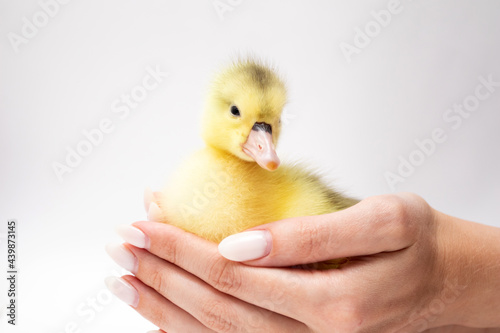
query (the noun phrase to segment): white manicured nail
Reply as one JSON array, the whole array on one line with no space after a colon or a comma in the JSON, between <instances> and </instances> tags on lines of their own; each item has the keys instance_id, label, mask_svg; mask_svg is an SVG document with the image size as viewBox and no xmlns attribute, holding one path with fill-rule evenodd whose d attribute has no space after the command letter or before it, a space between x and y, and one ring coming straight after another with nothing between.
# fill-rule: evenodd
<instances>
[{"instance_id":1,"label":"white manicured nail","mask_svg":"<svg viewBox=\"0 0 500 333\"><path fill-rule=\"evenodd\" d=\"M145 211L148 212L151 201L152 203L155 199L155 197L153 191L148 187L146 187L144 191L144 203Z\"/></svg>"},{"instance_id":2,"label":"white manicured nail","mask_svg":"<svg viewBox=\"0 0 500 333\"><path fill-rule=\"evenodd\" d=\"M123 245L121 244L106 244L106 251L111 258L120 266L134 274L138 273L137 272L138 266L138 261L134 254Z\"/></svg>"},{"instance_id":3,"label":"white manicured nail","mask_svg":"<svg viewBox=\"0 0 500 333\"><path fill-rule=\"evenodd\" d=\"M139 295L136 289L132 285L121 278L110 276L105 279L105 283L107 287L114 295L127 304L135 308L139 302Z\"/></svg>"},{"instance_id":4,"label":"white manicured nail","mask_svg":"<svg viewBox=\"0 0 500 333\"><path fill-rule=\"evenodd\" d=\"M128 243L135 246L140 248L149 249L149 238L139 229L130 225L120 225L115 228L116 232L120 236Z\"/></svg>"},{"instance_id":5,"label":"white manicured nail","mask_svg":"<svg viewBox=\"0 0 500 333\"><path fill-rule=\"evenodd\" d=\"M148 214L148 220L151 221L159 222L162 221L162 212L161 210L155 202L151 202L149 207Z\"/></svg>"},{"instance_id":6,"label":"white manicured nail","mask_svg":"<svg viewBox=\"0 0 500 333\"><path fill-rule=\"evenodd\" d=\"M272 245L272 240L271 235L268 231L262 230L257 230L255 231L248 231L232 235L222 240L218 247L220 254L226 258L233 261L247 261L257 259L267 255L270 253Z\"/></svg>"}]
</instances>

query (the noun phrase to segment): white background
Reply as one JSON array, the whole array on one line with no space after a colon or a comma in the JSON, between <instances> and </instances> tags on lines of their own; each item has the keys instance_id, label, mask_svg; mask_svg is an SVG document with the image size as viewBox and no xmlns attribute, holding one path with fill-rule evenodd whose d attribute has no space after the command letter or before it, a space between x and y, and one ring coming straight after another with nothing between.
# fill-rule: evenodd
<instances>
[{"instance_id":1,"label":"white background","mask_svg":"<svg viewBox=\"0 0 500 333\"><path fill-rule=\"evenodd\" d=\"M373 13L387 8L388 1L232 1L231 10L218 14L213 1L121 1L74 0L59 7L44 23L41 4L33 0L13 1L0 0L0 215L3 233L8 218L17 218L19 227L18 325L7 332L72 332L64 329L72 321L79 332L144 332L155 327L118 300L110 300L102 282L105 276L121 272L103 251L106 243L119 240L112 228L144 218L142 194L145 185L158 189L182 157L203 145L199 135L199 119L204 93L212 73L237 55L251 53L276 65L288 81L290 100L278 153L291 160L302 159L330 175L337 187L358 198L392 192L383 174L397 171L400 157L407 159L418 148L414 141L428 139L435 128L442 128L448 137L394 190L418 192L438 211L500 227L500 130L500 90L499 86L456 130L442 118L448 109L472 96L481 76L500 82L500 5L498 1L400 1L400 11L379 31L373 30L371 42L348 60L339 47L343 43L355 45L356 28L374 27ZM85 138L82 132L92 130L108 117L115 128L60 182L53 169L53 162L65 164L67 147L75 149ZM150 66L170 75L123 119L113 112L112 104L141 84ZM35 16L45 25L16 48L9 40L10 33L21 36L25 18L32 23ZM1 278L1 323L5 324L5 278Z\"/></svg>"}]
</instances>

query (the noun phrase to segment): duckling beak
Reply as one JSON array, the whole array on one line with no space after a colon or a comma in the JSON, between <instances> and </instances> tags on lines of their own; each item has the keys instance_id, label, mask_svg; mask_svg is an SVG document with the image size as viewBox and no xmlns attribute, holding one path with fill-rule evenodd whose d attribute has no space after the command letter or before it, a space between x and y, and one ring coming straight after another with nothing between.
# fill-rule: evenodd
<instances>
[{"instance_id":1,"label":"duckling beak","mask_svg":"<svg viewBox=\"0 0 500 333\"><path fill-rule=\"evenodd\" d=\"M276 153L273 142L271 125L264 123L255 123L246 141L242 147L244 152L255 161L263 168L270 171L274 171L278 168L280 161Z\"/></svg>"}]
</instances>

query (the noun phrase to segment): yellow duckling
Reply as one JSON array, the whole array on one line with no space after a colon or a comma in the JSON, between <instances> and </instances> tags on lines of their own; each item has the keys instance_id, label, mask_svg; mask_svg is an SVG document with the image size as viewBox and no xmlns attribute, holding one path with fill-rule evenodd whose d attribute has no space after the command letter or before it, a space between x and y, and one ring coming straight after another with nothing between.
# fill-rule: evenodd
<instances>
[{"instance_id":1,"label":"yellow duckling","mask_svg":"<svg viewBox=\"0 0 500 333\"><path fill-rule=\"evenodd\" d=\"M161 212L155 219L174 225L212 241L217 242L230 235L258 225L291 217L325 214L353 206L357 201L343 196L329 188L319 177L299 165L281 165L275 149L281 130L281 114L286 101L286 90L282 81L275 72L261 63L251 60L244 60L232 64L215 78L207 99L202 122L202 134L206 147L194 153L180 167L157 199Z\"/></svg>"}]
</instances>

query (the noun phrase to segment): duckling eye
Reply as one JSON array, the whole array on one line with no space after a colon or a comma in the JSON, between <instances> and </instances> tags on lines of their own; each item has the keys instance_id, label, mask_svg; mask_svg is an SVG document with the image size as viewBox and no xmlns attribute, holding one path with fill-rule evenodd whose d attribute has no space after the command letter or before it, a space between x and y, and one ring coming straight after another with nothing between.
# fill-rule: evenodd
<instances>
[{"instance_id":1,"label":"duckling eye","mask_svg":"<svg viewBox=\"0 0 500 333\"><path fill-rule=\"evenodd\" d=\"M239 116L238 117L240 116L240 112L238 108L234 105L232 105L230 109L231 114L235 116Z\"/></svg>"}]
</instances>

